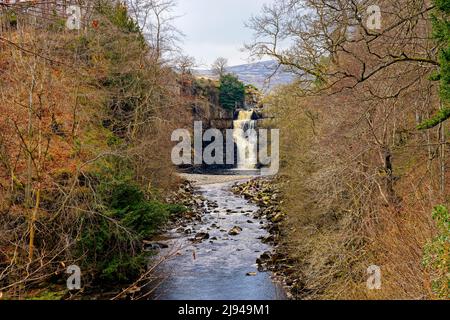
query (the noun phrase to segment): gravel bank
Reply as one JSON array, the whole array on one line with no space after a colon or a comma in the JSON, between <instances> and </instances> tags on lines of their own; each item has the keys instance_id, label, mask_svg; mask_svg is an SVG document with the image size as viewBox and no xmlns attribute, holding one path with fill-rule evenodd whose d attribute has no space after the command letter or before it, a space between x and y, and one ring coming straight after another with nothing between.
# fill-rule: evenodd
<instances>
[{"instance_id":1,"label":"gravel bank","mask_svg":"<svg viewBox=\"0 0 450 320\"><path fill-rule=\"evenodd\" d=\"M193 186L197 187L206 185L222 183L235 182L249 180L255 177L251 176L241 175L216 175L194 174L180 174L180 177L190 182Z\"/></svg>"}]
</instances>

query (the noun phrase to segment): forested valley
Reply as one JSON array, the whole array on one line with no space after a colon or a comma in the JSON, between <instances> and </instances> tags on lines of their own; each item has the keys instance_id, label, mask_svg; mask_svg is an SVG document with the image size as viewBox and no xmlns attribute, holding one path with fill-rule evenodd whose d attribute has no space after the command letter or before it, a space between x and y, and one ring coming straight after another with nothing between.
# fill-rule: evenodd
<instances>
[{"instance_id":1,"label":"forested valley","mask_svg":"<svg viewBox=\"0 0 450 320\"><path fill-rule=\"evenodd\" d=\"M234 291L213 297L240 299L259 292L251 298L324 300L449 299L450 193L449 157L450 79L450 0L355 1L351 0L281 0L265 5L246 21L247 31L254 36L243 50L254 60L275 60L277 69L292 75L294 81L265 90L239 80L239 75L229 73L226 58L217 58L210 77L198 76L196 61L181 49L183 34L173 25L174 0L107 0L20 2L0 0L0 300L33 299L41 300L104 299L211 298L210 291ZM280 165L277 174L262 178L252 175L264 165L240 172L236 169L173 162L174 146L178 143L172 133L183 127L193 134L194 121L207 123L203 129L232 130L238 158L242 156L237 128L279 129ZM81 270L82 288L66 288L69 265ZM178 285L184 271L196 273L200 288ZM66 10L71 4L81 9L83 20L73 20ZM374 270L382 272L374 290L368 279ZM236 283L222 275L229 271L236 274ZM229 269L203 270L214 263ZM181 236L183 244L176 248L171 240ZM243 282L248 289L239 292Z\"/></svg>"}]
</instances>

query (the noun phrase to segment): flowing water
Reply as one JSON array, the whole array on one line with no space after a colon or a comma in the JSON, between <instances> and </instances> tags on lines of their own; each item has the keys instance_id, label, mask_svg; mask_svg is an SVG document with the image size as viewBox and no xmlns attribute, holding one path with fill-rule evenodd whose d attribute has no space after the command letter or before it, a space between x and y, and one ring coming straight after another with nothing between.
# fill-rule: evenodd
<instances>
[{"instance_id":1,"label":"flowing water","mask_svg":"<svg viewBox=\"0 0 450 320\"><path fill-rule=\"evenodd\" d=\"M237 169L241 170L248 169L252 169L256 168L257 164L257 138L256 125L257 121L252 119L254 112L250 110L241 110L238 115L238 119L233 122L233 137L237 147Z\"/></svg>"},{"instance_id":2,"label":"flowing water","mask_svg":"<svg viewBox=\"0 0 450 320\"><path fill-rule=\"evenodd\" d=\"M162 255L173 253L174 248L180 248L177 254L162 264L157 272L161 275L161 284L154 290L152 298L159 300L275 300L286 298L282 287L271 279L271 274L267 272L258 273L256 260L264 251L270 251L270 246L262 243L260 238L269 235L262 227L263 222L252 217L259 208L244 199L233 194L230 190L233 182L227 182L200 186L198 190L211 204L205 204L206 214L202 217L202 222L192 225L193 231L192 235L181 234L178 229L167 233L169 248L162 251ZM200 243L194 244L188 239L194 237L197 232L209 233L209 239L204 240ZM228 234L229 230L236 226L240 227L243 231L235 237Z\"/></svg>"}]
</instances>

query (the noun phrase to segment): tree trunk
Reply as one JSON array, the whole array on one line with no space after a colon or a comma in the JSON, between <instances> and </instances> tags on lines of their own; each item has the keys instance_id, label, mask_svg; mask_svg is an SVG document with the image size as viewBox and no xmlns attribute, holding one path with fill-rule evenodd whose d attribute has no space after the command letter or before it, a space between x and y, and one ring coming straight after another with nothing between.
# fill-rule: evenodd
<instances>
[{"instance_id":1,"label":"tree trunk","mask_svg":"<svg viewBox=\"0 0 450 320\"><path fill-rule=\"evenodd\" d=\"M445 172L446 168L445 161L445 146L446 142L445 135L445 127L444 123L441 123L439 129L439 133L440 147L439 151L440 165L440 193L442 197L444 196L445 192Z\"/></svg>"}]
</instances>

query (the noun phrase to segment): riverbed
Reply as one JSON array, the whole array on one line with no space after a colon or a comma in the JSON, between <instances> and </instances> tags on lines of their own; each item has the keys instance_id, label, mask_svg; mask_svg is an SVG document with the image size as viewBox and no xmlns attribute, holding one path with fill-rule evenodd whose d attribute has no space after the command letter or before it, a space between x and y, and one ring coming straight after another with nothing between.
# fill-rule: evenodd
<instances>
[{"instance_id":1,"label":"riverbed","mask_svg":"<svg viewBox=\"0 0 450 320\"><path fill-rule=\"evenodd\" d=\"M271 272L259 272L256 261L264 252L271 251L271 247L260 240L269 234L263 227L266 222L254 217L259 208L255 205L240 197L233 194L230 189L234 183L250 178L248 177L218 177L192 176L188 177L194 184L198 192L207 200L204 204L205 213L200 221L171 230L165 236L165 243L168 247L161 250L160 257L170 257L157 268L158 284L153 290L152 299L159 300L281 300L287 298L281 285L272 279Z\"/></svg>"}]
</instances>

